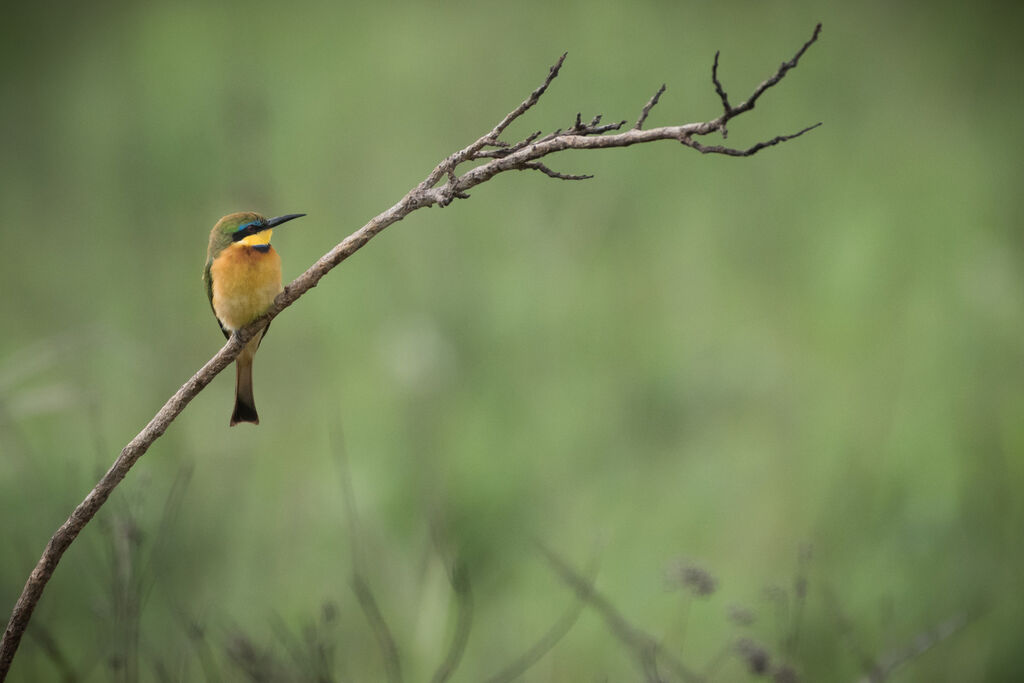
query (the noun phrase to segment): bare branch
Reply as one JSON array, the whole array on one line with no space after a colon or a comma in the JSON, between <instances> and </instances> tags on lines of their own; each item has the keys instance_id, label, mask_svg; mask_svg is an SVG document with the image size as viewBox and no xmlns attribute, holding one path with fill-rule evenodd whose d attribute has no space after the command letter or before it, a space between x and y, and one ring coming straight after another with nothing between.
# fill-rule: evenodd
<instances>
[{"instance_id":1,"label":"bare branch","mask_svg":"<svg viewBox=\"0 0 1024 683\"><path fill-rule=\"evenodd\" d=\"M712 153L740 157L751 156L762 149L796 138L822 125L821 121L819 123L809 126L793 134L777 136L767 141L759 142L749 148L742 150L719 145L704 145L689 137L685 137L679 141L683 144L706 154Z\"/></svg>"},{"instance_id":2,"label":"bare branch","mask_svg":"<svg viewBox=\"0 0 1024 683\"><path fill-rule=\"evenodd\" d=\"M733 110L729 102L728 97L718 77L718 71L720 51L716 51L712 68L712 79L715 90L719 97L722 103L724 112L727 114Z\"/></svg>"},{"instance_id":3,"label":"bare branch","mask_svg":"<svg viewBox=\"0 0 1024 683\"><path fill-rule=\"evenodd\" d=\"M639 130L642 129L643 124L651 111L658 102L661 95L666 91L666 85L662 84L656 92L644 106L638 119L633 129ZM716 54L716 61L717 59L717 52Z\"/></svg>"},{"instance_id":4,"label":"bare branch","mask_svg":"<svg viewBox=\"0 0 1024 683\"><path fill-rule=\"evenodd\" d=\"M565 53L552 65L542 84L485 135L441 161L425 179L393 205L340 242L287 286L262 318L233 334L224 346L171 397L141 431L123 448L113 465L53 535L19 596L0 642L0 682L6 677L31 615L64 552L93 517L136 462L163 433L198 393L235 359L247 342L274 318L317 284L323 276L365 245L381 231L419 209L435 205L446 206L455 199L468 197L467 191L505 171L544 168L533 164L543 157L568 149L603 149L663 140L677 141L698 150L742 157L801 135L781 136L743 151L696 144L692 137L723 131L728 120L753 108L758 98L787 74L817 39L821 28L820 24L792 59L782 64L773 76L758 86L747 100L713 120L644 130L636 128L608 135L626 123L600 125L598 117L585 126L580 119L572 131L556 131L540 138L537 133L516 144L503 143L499 137L516 120L536 104L560 72ZM484 161L459 176L456 169L465 162ZM354 580L354 590L365 599L365 592ZM549 176L564 179L573 177L550 171ZM444 177L448 179L444 186L435 187ZM498 151L483 149L495 146Z\"/></svg>"},{"instance_id":5,"label":"bare branch","mask_svg":"<svg viewBox=\"0 0 1024 683\"><path fill-rule=\"evenodd\" d=\"M491 145L498 141L500 136L509 125L536 104L558 74L568 53L563 53L556 63L550 67L549 73L542 84L532 92L528 98L506 116L489 132L470 145L450 156L438 165L416 189L420 191L424 191L434 187L441 178L464 161L474 158L484 146Z\"/></svg>"},{"instance_id":6,"label":"bare branch","mask_svg":"<svg viewBox=\"0 0 1024 683\"><path fill-rule=\"evenodd\" d=\"M520 150L542 135L542 131L536 131L523 140L513 144L511 144L501 141L490 143L500 148L495 150L482 150L476 154L477 158L500 158Z\"/></svg>"},{"instance_id":7,"label":"bare branch","mask_svg":"<svg viewBox=\"0 0 1024 683\"><path fill-rule=\"evenodd\" d=\"M781 81L788 71L796 67L800 59L813 43L817 41L822 29L822 24L818 22L810 39L806 41L791 59L782 63L774 75L759 85L749 98L734 108L727 108L729 119L754 108L756 102L764 92ZM724 91L720 94L724 97Z\"/></svg>"},{"instance_id":8,"label":"bare branch","mask_svg":"<svg viewBox=\"0 0 1024 683\"><path fill-rule=\"evenodd\" d=\"M541 138L539 142L546 142L555 138L562 134L562 129L557 129L542 138Z\"/></svg>"},{"instance_id":9,"label":"bare branch","mask_svg":"<svg viewBox=\"0 0 1024 683\"><path fill-rule=\"evenodd\" d=\"M126 445L112 466L51 538L16 603L0 644L0 681L5 678L31 615L62 555L84 527L93 517L134 464L163 433L191 400L222 370L234 359L264 321L232 335L224 347L171 397L137 436Z\"/></svg>"},{"instance_id":10,"label":"bare branch","mask_svg":"<svg viewBox=\"0 0 1024 683\"><path fill-rule=\"evenodd\" d=\"M540 171L552 178L567 180L579 180L592 179L594 175L577 175L565 174L554 171L540 162L525 162L519 167L521 171L530 169Z\"/></svg>"},{"instance_id":11,"label":"bare branch","mask_svg":"<svg viewBox=\"0 0 1024 683\"><path fill-rule=\"evenodd\" d=\"M567 56L567 52L562 54L555 64L550 67L548 75L543 83L531 93L529 97L525 100L515 109L511 112L485 137L496 141L503 131L516 119L536 104L552 82L557 76Z\"/></svg>"}]
</instances>

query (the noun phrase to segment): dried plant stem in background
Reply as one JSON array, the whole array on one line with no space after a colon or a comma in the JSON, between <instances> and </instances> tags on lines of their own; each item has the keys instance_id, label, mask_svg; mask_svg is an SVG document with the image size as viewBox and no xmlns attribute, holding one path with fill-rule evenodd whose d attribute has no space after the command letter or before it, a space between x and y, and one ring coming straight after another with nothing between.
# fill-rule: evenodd
<instances>
[{"instance_id":1,"label":"dried plant stem in background","mask_svg":"<svg viewBox=\"0 0 1024 683\"><path fill-rule=\"evenodd\" d=\"M469 197L466 191L508 170L537 170L555 179L580 180L591 177L583 174L566 174L553 170L539 160L567 149L598 149L623 147L660 140L675 141L699 151L734 156L750 156L765 148L797 137L821 124L812 125L792 134L778 136L744 149L702 144L695 139L716 132L725 136L728 121L754 108L758 99L785 76L819 37L821 24L790 60L782 63L772 76L760 84L744 102L732 107L719 79L717 53L712 73L713 83L723 105L723 114L709 121L646 129L641 128L665 89L661 88L643 107L634 128L616 133L626 122L602 125L600 115L585 124L578 113L572 126L543 136L539 131L514 144L500 139L508 126L534 106L558 74L566 55L553 64L545 81L485 135L440 162L423 181L396 203L339 243L284 289L265 316L233 334L224 346L170 398L145 427L126 445L109 470L52 536L15 605L0 644L0 681L5 679L35 607L64 552L93 517L136 462L164 432L190 401L235 359L245 345L259 330L318 283L325 274L357 251L382 230L419 209L435 205L446 206L455 200ZM482 161L460 175L457 171L462 164Z\"/></svg>"},{"instance_id":2,"label":"dried plant stem in background","mask_svg":"<svg viewBox=\"0 0 1024 683\"><path fill-rule=\"evenodd\" d=\"M340 429L334 435L334 448L341 479L341 485L348 526L352 567L351 587L367 620L382 656L383 665L388 683L403 683L401 663L395 639L381 611L368 581L363 552L363 543L348 460Z\"/></svg>"}]
</instances>

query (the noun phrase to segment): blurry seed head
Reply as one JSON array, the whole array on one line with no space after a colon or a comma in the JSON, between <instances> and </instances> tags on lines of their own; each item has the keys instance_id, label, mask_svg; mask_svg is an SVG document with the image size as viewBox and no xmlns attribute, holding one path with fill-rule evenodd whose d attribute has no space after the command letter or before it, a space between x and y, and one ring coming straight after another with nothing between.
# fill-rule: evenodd
<instances>
[{"instance_id":1,"label":"blurry seed head","mask_svg":"<svg viewBox=\"0 0 1024 683\"><path fill-rule=\"evenodd\" d=\"M683 589L698 597L709 596L715 592L717 585L717 581L706 569L686 560L677 560L671 564L666 573L667 584L670 589Z\"/></svg>"},{"instance_id":2,"label":"blurry seed head","mask_svg":"<svg viewBox=\"0 0 1024 683\"><path fill-rule=\"evenodd\" d=\"M758 676L765 675L769 670L771 661L769 653L761 646L749 638L744 638L737 641L736 646L737 655L744 661L750 673Z\"/></svg>"},{"instance_id":3,"label":"blurry seed head","mask_svg":"<svg viewBox=\"0 0 1024 683\"><path fill-rule=\"evenodd\" d=\"M334 622L338 614L338 606L332 602L328 601L323 604L321 608L321 616L323 623L328 624Z\"/></svg>"}]
</instances>

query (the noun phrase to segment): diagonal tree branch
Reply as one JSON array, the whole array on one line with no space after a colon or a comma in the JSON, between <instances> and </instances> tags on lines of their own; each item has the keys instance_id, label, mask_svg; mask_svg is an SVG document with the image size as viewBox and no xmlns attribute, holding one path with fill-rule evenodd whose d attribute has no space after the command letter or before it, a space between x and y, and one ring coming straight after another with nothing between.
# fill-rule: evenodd
<instances>
[{"instance_id":1,"label":"diagonal tree branch","mask_svg":"<svg viewBox=\"0 0 1024 683\"><path fill-rule=\"evenodd\" d=\"M616 133L624 123L601 125L599 115L586 125L578 115L575 126L539 137L537 133L515 144L500 139L511 124L533 107L558 75L566 57L564 53L551 68L543 83L485 135L441 161L426 178L391 207L374 217L319 259L280 293L266 316L233 334L224 346L171 397L141 431L122 450L111 467L53 535L19 596L0 642L0 681L5 679L31 616L61 557L138 460L182 412L191 400L236 358L246 343L263 327L312 288L331 270L364 246L373 236L419 209L435 205L446 206L456 199L469 197L466 191L508 170L539 170L559 179L583 179L590 176L556 173L537 161L542 158L567 149L598 149L623 147L660 140L672 140L706 153L747 156L796 136L780 136L745 150L696 144L692 138L716 132L726 133L726 122L753 108L757 100L786 75L820 35L820 24L792 59L782 63L773 75L759 85L748 99L732 108L717 78L717 60L712 76L723 103L725 113L709 121L646 129L635 128ZM639 124L645 121L658 99L657 95L644 106ZM460 175L457 168L467 162L481 162Z\"/></svg>"}]
</instances>

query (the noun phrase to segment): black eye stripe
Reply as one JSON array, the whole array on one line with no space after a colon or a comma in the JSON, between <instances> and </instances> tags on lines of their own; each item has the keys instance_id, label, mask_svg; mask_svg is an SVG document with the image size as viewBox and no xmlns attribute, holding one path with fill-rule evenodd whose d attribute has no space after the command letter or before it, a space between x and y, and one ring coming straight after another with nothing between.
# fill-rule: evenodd
<instances>
[{"instance_id":1,"label":"black eye stripe","mask_svg":"<svg viewBox=\"0 0 1024 683\"><path fill-rule=\"evenodd\" d=\"M237 242L251 235L254 235L267 229L264 221L252 221L241 226L232 233L232 241Z\"/></svg>"}]
</instances>

